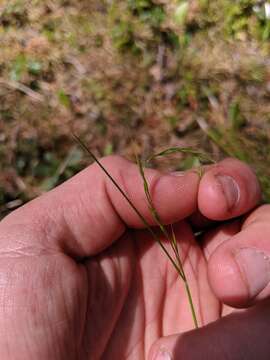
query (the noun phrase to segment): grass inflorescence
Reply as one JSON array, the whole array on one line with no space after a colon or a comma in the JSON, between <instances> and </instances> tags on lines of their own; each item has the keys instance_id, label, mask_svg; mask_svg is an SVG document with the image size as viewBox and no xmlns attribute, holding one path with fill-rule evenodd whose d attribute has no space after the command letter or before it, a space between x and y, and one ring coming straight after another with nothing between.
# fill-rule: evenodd
<instances>
[{"instance_id":1,"label":"grass inflorescence","mask_svg":"<svg viewBox=\"0 0 270 360\"><path fill-rule=\"evenodd\" d=\"M74 137L108 177L138 216L147 230L153 238L159 245L161 249L167 257L183 282L184 284L195 328L198 328L198 321L195 309L194 302L187 277L182 263L178 245L173 226L173 224L170 225L170 230L164 225L160 216L153 202L144 170L145 166L140 157L136 156L139 171L143 182L144 190L149 209L156 224L164 237L170 243L171 252L166 248L160 236L153 229L149 223L134 204L117 182L106 169L90 149L84 144L80 138L74 135ZM147 163L157 157L169 155L175 153L186 153L196 155L202 163L212 163L213 161L205 154L191 148L174 147L167 149L148 158L146 162Z\"/></svg>"}]
</instances>

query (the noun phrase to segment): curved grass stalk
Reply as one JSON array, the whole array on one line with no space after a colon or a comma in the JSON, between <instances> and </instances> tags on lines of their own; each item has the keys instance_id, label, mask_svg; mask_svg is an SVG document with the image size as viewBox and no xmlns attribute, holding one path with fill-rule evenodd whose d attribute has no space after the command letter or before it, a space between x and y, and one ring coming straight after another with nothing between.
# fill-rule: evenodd
<instances>
[{"instance_id":1,"label":"curved grass stalk","mask_svg":"<svg viewBox=\"0 0 270 360\"><path fill-rule=\"evenodd\" d=\"M208 156L208 155L201 152L192 148L186 147L171 147L173 148L166 149L163 151L153 155L149 157L146 161L147 163L154 159L158 157L161 157L169 155L176 153L180 153L189 154L196 156L200 161L202 163L210 163L214 164L216 162Z\"/></svg>"},{"instance_id":2,"label":"curved grass stalk","mask_svg":"<svg viewBox=\"0 0 270 360\"><path fill-rule=\"evenodd\" d=\"M164 245L159 237L145 218L129 198L117 182L106 169L93 153L81 140L81 139L74 134L73 135L80 145L91 157L98 165L122 195L140 219L145 227L154 239L159 245L177 272L184 284L188 299L195 328L198 328L198 322L191 292L188 281L181 260L179 253L177 242L173 228L171 224L171 236L163 224L157 211L153 203L148 184L145 176L143 164L139 158L137 158L138 167L143 181L144 190L152 216L162 233L165 239L169 241L174 257L169 252ZM153 156L151 159L158 156L162 156L176 152L182 151L191 153L190 149L186 148L180 150L180 148L173 148ZM200 153L196 151L196 155ZM191 152L195 154L195 151Z\"/></svg>"},{"instance_id":3,"label":"curved grass stalk","mask_svg":"<svg viewBox=\"0 0 270 360\"><path fill-rule=\"evenodd\" d=\"M126 200L134 211L138 216L142 222L145 227L156 241L158 242L162 249L173 265L176 270L179 274L180 276L181 271L165 247L162 243L158 236L154 231L150 225L140 212L128 197L115 180L104 167L94 154L93 154L91 150L87 148L87 146L82 142L80 138L73 134L73 135L82 148L88 153L91 157L99 166L102 170L108 177L118 190L121 194Z\"/></svg>"},{"instance_id":4,"label":"curved grass stalk","mask_svg":"<svg viewBox=\"0 0 270 360\"><path fill-rule=\"evenodd\" d=\"M155 207L154 207L152 198L149 189L148 183L145 176L143 165L140 159L137 156L137 161L142 179L143 179L144 189L150 210L153 217L157 225L160 229L166 239L170 244L175 257L174 261L176 262L180 271L178 273L184 283L188 299L195 328L198 328L198 322L195 309L194 303L189 285L179 253L176 237L174 231L172 223L171 226L171 237L166 228L163 224L159 215Z\"/></svg>"}]
</instances>

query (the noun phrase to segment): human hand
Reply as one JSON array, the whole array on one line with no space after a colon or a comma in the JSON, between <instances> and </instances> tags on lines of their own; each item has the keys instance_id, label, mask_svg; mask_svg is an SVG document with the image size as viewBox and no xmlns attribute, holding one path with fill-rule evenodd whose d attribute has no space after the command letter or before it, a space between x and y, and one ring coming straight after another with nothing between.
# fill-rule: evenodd
<instances>
[{"instance_id":1,"label":"human hand","mask_svg":"<svg viewBox=\"0 0 270 360\"><path fill-rule=\"evenodd\" d=\"M158 246L144 230L137 216L111 183L97 167L93 165L61 186L17 210L0 223L0 359L142 359L155 356L157 351L166 349L173 359L226 359L251 359L262 350L262 359L269 358L268 342L269 338L267 300L250 310L223 317L233 310L222 303L245 307L251 302L264 299L270 294L265 268L257 267L249 287L231 255L241 249L248 254L250 248L269 253L267 238L260 234L267 234L267 218L270 214L268 206L258 209L246 221L242 232L239 219L207 234L203 244L197 244L187 220L196 211L198 202L200 212L211 219L218 220L232 219L249 211L256 205L260 198L259 188L255 177L247 166L235 160L227 160L208 170L201 181L196 173L189 172L183 176L163 175L153 170L146 171L154 203L164 223L177 223L175 230L178 238L186 272L197 308L201 329L191 331L193 324L183 286L177 277L175 271ZM142 183L136 166L120 158L108 157L103 163L147 219L154 224L145 199ZM221 183L229 185L229 179L231 175L238 187L238 191L222 191ZM161 338L176 333L183 335ZM248 348L256 340L256 347ZM217 174L226 176L221 179Z\"/></svg>"}]
</instances>

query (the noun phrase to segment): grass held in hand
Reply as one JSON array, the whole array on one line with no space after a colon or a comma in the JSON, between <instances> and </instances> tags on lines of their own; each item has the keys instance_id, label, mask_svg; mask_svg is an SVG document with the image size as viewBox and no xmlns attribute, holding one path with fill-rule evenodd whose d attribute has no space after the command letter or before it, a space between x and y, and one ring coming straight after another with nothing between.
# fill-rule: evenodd
<instances>
[{"instance_id":1,"label":"grass held in hand","mask_svg":"<svg viewBox=\"0 0 270 360\"><path fill-rule=\"evenodd\" d=\"M161 249L167 257L183 282L185 287L195 328L199 327L195 309L194 302L189 285L180 256L179 249L172 224L169 231L164 225L153 203L148 184L144 170L144 164L138 156L137 159L138 168L141 176L148 205L153 218L156 224L159 228L162 234L168 242L170 246L170 250L167 250L160 237L153 229L145 218L133 203L128 196L102 164L88 147L83 143L81 139L74 135L75 138L82 147L98 165L126 200L138 216L147 230L153 238L159 245ZM198 151L191 148L187 148L175 147L176 148L171 148L154 155L147 159L146 163L157 157L164 156L178 152L183 153L188 153L194 155L196 155L201 162L213 162L208 156ZM202 174L200 170L198 174Z\"/></svg>"}]
</instances>

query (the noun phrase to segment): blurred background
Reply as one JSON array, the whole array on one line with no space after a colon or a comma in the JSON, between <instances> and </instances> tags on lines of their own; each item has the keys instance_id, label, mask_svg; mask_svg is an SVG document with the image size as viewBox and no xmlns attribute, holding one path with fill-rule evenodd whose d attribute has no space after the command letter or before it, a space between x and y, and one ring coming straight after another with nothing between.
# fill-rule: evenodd
<instances>
[{"instance_id":1,"label":"blurred background","mask_svg":"<svg viewBox=\"0 0 270 360\"><path fill-rule=\"evenodd\" d=\"M85 167L91 161L74 139L71 132L76 133L95 154L102 156L115 153L134 159L134 151L146 156L173 146L189 146L210 154L216 161L228 156L234 156L251 164L260 177L266 200L270 199L270 1L234 0L53 0L0 0L0 217L31 199L59 184ZM185 169L198 164L198 158L191 156L174 157L151 164L162 169Z\"/></svg>"}]
</instances>

